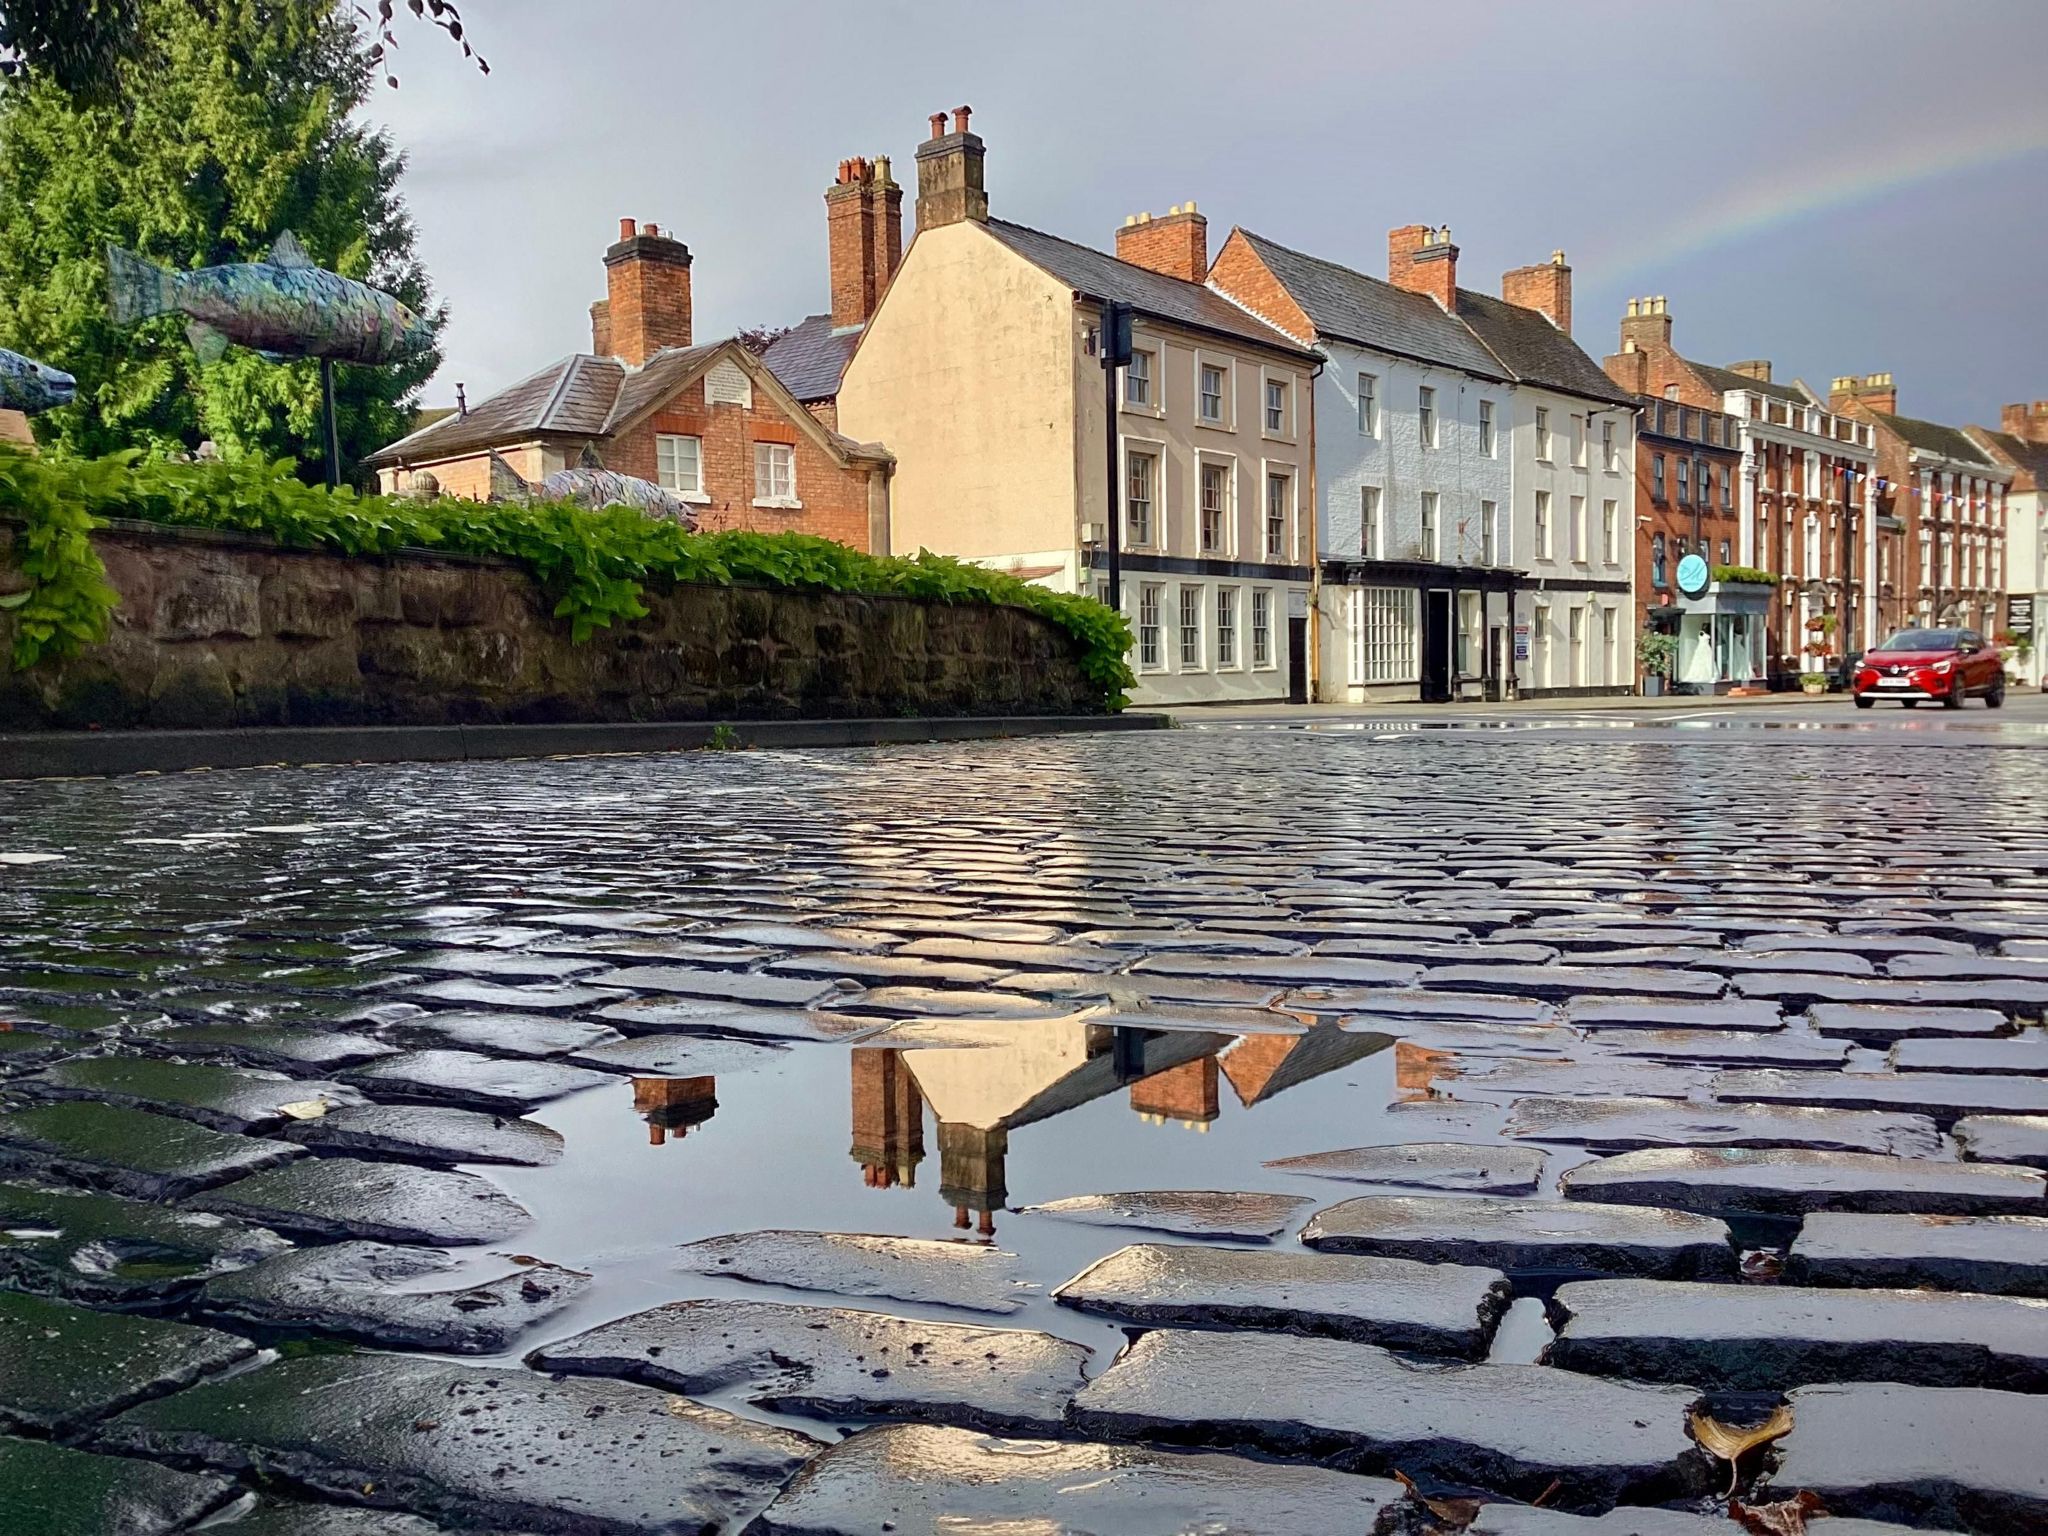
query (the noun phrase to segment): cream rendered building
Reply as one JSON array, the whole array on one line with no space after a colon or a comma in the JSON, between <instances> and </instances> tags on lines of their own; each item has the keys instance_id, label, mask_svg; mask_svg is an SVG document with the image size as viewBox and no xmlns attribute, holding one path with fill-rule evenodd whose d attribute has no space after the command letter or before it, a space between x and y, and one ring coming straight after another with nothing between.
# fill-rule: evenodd
<instances>
[{"instance_id":1,"label":"cream rendered building","mask_svg":"<svg viewBox=\"0 0 2048 1536\"><path fill-rule=\"evenodd\" d=\"M1313 563L1313 354L1208 287L1206 223L1193 206L1126 224L1115 257L988 216L982 173L984 149L962 111L920 148L917 235L847 365L838 395L841 432L888 440L896 455L890 547L901 554L925 548L1005 570L1056 589L1107 597L1107 542L1112 514L1121 547L1121 603L1135 634L1133 702L1158 704L1307 698L1307 615ZM1117 492L1110 498L1100 326L1106 303L1127 303L1134 312L1135 361L1116 378Z\"/></svg>"}]
</instances>

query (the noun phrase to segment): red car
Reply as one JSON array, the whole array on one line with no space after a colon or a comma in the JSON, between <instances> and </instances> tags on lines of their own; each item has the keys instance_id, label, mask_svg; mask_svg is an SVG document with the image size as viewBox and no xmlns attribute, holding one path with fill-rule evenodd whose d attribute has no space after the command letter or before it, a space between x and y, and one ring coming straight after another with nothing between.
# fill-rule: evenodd
<instances>
[{"instance_id":1,"label":"red car","mask_svg":"<svg viewBox=\"0 0 2048 1536\"><path fill-rule=\"evenodd\" d=\"M1987 706L1996 709L2004 703L2005 679L2002 653L1974 630L1950 628L1902 630L1862 656L1852 681L1855 707L1869 709L1880 699L1896 699L1909 709L1924 701L1938 701L1948 708L1960 708L1967 696L1982 696Z\"/></svg>"}]
</instances>

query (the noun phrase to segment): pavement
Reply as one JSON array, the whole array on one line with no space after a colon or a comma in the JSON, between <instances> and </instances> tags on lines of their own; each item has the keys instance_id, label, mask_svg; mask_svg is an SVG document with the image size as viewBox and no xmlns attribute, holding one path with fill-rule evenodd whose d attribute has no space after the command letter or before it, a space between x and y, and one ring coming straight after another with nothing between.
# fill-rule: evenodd
<instances>
[{"instance_id":1,"label":"pavement","mask_svg":"<svg viewBox=\"0 0 2048 1536\"><path fill-rule=\"evenodd\" d=\"M1727 1536L1730 1506L1822 1500L1812 1536L2048 1530L2048 763L2039 698L1998 710L1856 712L1842 699L1636 709L1575 703L1203 719L1184 728L852 747L260 769L0 784L0 1532L238 1536L746 1531L758 1536L1015 1529L1266 1536L1461 1526L1502 1536ZM1763 1440L1729 1461L1726 1436L1761 1420Z\"/></svg>"}]
</instances>

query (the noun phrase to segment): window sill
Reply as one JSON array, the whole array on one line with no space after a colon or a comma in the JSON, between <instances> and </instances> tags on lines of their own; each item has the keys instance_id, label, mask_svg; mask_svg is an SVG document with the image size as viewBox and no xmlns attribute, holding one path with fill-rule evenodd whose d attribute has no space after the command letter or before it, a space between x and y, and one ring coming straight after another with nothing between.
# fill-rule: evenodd
<instances>
[{"instance_id":1,"label":"window sill","mask_svg":"<svg viewBox=\"0 0 2048 1536\"><path fill-rule=\"evenodd\" d=\"M1228 434L1235 433L1236 429L1234 423L1227 419L1198 416L1196 425L1199 429Z\"/></svg>"},{"instance_id":2,"label":"window sill","mask_svg":"<svg viewBox=\"0 0 2048 1536\"><path fill-rule=\"evenodd\" d=\"M710 505L713 499L706 493L700 490L696 491L670 490L670 494L687 503L694 505Z\"/></svg>"},{"instance_id":3,"label":"window sill","mask_svg":"<svg viewBox=\"0 0 2048 1536\"><path fill-rule=\"evenodd\" d=\"M1126 400L1119 406L1120 414L1155 420L1163 420L1166 414L1165 407L1132 403Z\"/></svg>"},{"instance_id":4,"label":"window sill","mask_svg":"<svg viewBox=\"0 0 2048 1536\"><path fill-rule=\"evenodd\" d=\"M1286 443L1291 445L1297 442L1295 434L1274 431L1261 428L1261 441Z\"/></svg>"},{"instance_id":5,"label":"window sill","mask_svg":"<svg viewBox=\"0 0 2048 1536\"><path fill-rule=\"evenodd\" d=\"M755 509L798 511L804 510L804 505L800 500L792 498L756 498L750 503Z\"/></svg>"}]
</instances>

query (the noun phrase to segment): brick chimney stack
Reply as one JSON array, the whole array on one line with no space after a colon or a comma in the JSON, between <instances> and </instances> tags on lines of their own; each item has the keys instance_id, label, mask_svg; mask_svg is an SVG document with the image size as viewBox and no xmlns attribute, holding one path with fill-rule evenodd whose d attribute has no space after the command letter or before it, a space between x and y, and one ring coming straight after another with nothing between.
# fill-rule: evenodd
<instances>
[{"instance_id":1,"label":"brick chimney stack","mask_svg":"<svg viewBox=\"0 0 2048 1536\"><path fill-rule=\"evenodd\" d=\"M984 185L984 145L982 139L970 131L971 107L961 106L953 112L952 131L948 132L944 112L930 115L931 137L917 149L919 195L916 212L918 231L966 221L987 222L988 203Z\"/></svg>"},{"instance_id":2,"label":"brick chimney stack","mask_svg":"<svg viewBox=\"0 0 2048 1536\"><path fill-rule=\"evenodd\" d=\"M1205 282L1209 265L1206 218L1193 201L1172 207L1167 215L1155 219L1149 212L1129 216L1116 234L1116 254L1118 259L1160 274L1195 283Z\"/></svg>"},{"instance_id":3,"label":"brick chimney stack","mask_svg":"<svg viewBox=\"0 0 2048 1536\"><path fill-rule=\"evenodd\" d=\"M1455 311L1457 247L1452 243L1448 225L1434 231L1427 226L1412 225L1391 230L1389 234L1389 280L1394 286L1431 297L1448 313Z\"/></svg>"},{"instance_id":4,"label":"brick chimney stack","mask_svg":"<svg viewBox=\"0 0 2048 1536\"><path fill-rule=\"evenodd\" d=\"M872 315L884 289L900 263L902 250L901 187L894 181L887 157L857 158L840 162L834 186L826 194L833 328L845 329L862 327Z\"/></svg>"},{"instance_id":5,"label":"brick chimney stack","mask_svg":"<svg viewBox=\"0 0 2048 1536\"><path fill-rule=\"evenodd\" d=\"M1502 297L1508 303L1542 312L1561 331L1569 335L1572 328L1572 270L1566 263L1563 250L1556 250L1546 263L1514 269L1504 274L1502 280Z\"/></svg>"},{"instance_id":6,"label":"brick chimney stack","mask_svg":"<svg viewBox=\"0 0 2048 1536\"><path fill-rule=\"evenodd\" d=\"M1749 359L1728 364L1728 371L1764 384L1772 382L1772 365L1769 359Z\"/></svg>"},{"instance_id":7,"label":"brick chimney stack","mask_svg":"<svg viewBox=\"0 0 2048 1536\"><path fill-rule=\"evenodd\" d=\"M1897 390L1892 373L1871 373L1861 378L1854 376L1840 376L1832 380L1829 395L1829 409L1841 413L1852 404L1860 404L1871 410L1885 414L1897 414Z\"/></svg>"},{"instance_id":8,"label":"brick chimney stack","mask_svg":"<svg viewBox=\"0 0 2048 1536\"><path fill-rule=\"evenodd\" d=\"M2001 412L2001 431L2035 443L2048 443L2048 400L2037 400L2030 404L2023 402L2005 405Z\"/></svg>"},{"instance_id":9,"label":"brick chimney stack","mask_svg":"<svg viewBox=\"0 0 2048 1536\"><path fill-rule=\"evenodd\" d=\"M1621 326L1621 349L1624 354L1650 350L1668 350L1671 344L1672 324L1663 295L1629 300Z\"/></svg>"},{"instance_id":10,"label":"brick chimney stack","mask_svg":"<svg viewBox=\"0 0 2048 1536\"><path fill-rule=\"evenodd\" d=\"M664 347L689 347L692 339L691 254L687 246L661 232L653 222L641 227L629 218L620 220L620 238L605 253L609 297L592 310L594 344L599 354L615 356L631 366L639 366Z\"/></svg>"}]
</instances>

